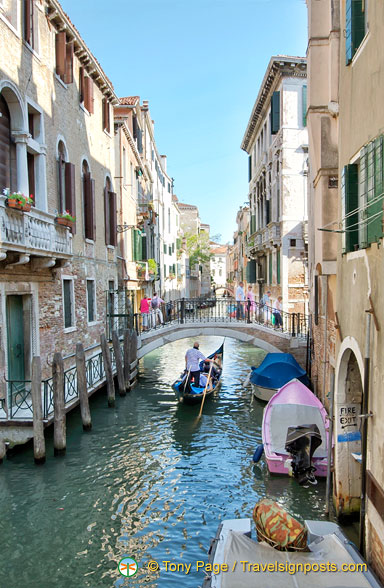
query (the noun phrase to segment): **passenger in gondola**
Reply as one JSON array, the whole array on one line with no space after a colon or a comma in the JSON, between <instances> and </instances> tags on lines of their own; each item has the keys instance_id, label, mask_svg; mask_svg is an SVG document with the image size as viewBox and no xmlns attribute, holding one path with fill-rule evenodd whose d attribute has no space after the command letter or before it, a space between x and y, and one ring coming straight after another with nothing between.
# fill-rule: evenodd
<instances>
[{"instance_id":1,"label":"passenger in gondola","mask_svg":"<svg viewBox=\"0 0 384 588\"><path fill-rule=\"evenodd\" d=\"M212 362L213 360L205 357L199 350L199 343L195 342L192 348L187 351L185 357L187 374L188 373L190 374L189 379L190 383L193 380L195 386L200 388L200 363L203 359L203 361Z\"/></svg>"}]
</instances>

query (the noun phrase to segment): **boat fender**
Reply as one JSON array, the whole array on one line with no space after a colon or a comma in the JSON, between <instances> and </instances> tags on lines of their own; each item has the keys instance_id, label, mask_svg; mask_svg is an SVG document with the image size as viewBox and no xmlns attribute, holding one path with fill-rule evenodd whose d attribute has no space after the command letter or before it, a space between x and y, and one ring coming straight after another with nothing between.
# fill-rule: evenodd
<instances>
[{"instance_id":1,"label":"boat fender","mask_svg":"<svg viewBox=\"0 0 384 588\"><path fill-rule=\"evenodd\" d=\"M263 444L259 444L257 447L253 456L253 462L258 463L260 459L262 456L264 449Z\"/></svg>"}]
</instances>

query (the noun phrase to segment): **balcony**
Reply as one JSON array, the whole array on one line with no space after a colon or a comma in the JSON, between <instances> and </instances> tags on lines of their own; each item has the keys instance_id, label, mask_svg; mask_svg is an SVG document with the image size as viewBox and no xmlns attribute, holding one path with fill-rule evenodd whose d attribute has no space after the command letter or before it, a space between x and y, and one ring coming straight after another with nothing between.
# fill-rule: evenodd
<instances>
[{"instance_id":1,"label":"balcony","mask_svg":"<svg viewBox=\"0 0 384 588\"><path fill-rule=\"evenodd\" d=\"M136 264L136 268L137 276L139 281L149 281L150 279L149 271L147 262L137 262Z\"/></svg>"},{"instance_id":2,"label":"balcony","mask_svg":"<svg viewBox=\"0 0 384 588\"><path fill-rule=\"evenodd\" d=\"M281 245L280 224L279 222L271 222L265 227L258 231L248 244L246 252L247 256L251 256L272 246L276 247Z\"/></svg>"},{"instance_id":3,"label":"balcony","mask_svg":"<svg viewBox=\"0 0 384 588\"><path fill-rule=\"evenodd\" d=\"M64 259L69 259L72 255L72 236L68 228L55 223L55 216L46 212L32 208L30 212L24 212L5 206L5 197L0 197L0 260L4 260L8 252L18 253L28 262L31 255L38 257L46 258L50 257Z\"/></svg>"}]
</instances>

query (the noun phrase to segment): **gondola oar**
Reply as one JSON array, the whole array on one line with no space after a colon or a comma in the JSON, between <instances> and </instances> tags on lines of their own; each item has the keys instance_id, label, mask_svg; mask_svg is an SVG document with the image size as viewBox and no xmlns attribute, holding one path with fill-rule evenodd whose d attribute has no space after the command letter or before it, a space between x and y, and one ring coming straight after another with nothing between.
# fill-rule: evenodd
<instances>
[{"instance_id":1,"label":"gondola oar","mask_svg":"<svg viewBox=\"0 0 384 588\"><path fill-rule=\"evenodd\" d=\"M210 381L211 373L213 365L213 362L211 362L211 364L208 376L206 385L204 390L203 397L201 405L200 410L198 417L199 418L201 417L204 403L207 389Z\"/></svg>"},{"instance_id":2,"label":"gondola oar","mask_svg":"<svg viewBox=\"0 0 384 588\"><path fill-rule=\"evenodd\" d=\"M189 368L187 376L185 381L183 394L185 394L186 386L189 380L189 379L191 368Z\"/></svg>"}]
</instances>

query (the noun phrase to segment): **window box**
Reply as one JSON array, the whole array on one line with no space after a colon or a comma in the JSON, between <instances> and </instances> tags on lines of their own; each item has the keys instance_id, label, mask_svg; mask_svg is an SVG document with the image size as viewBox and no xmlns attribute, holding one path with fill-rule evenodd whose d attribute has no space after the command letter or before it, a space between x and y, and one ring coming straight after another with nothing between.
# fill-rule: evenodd
<instances>
[{"instance_id":1,"label":"window box","mask_svg":"<svg viewBox=\"0 0 384 588\"><path fill-rule=\"evenodd\" d=\"M18 200L14 199L7 199L6 201L6 205L10 208L16 209L20 210L24 212L29 212L31 209L31 203L26 202L24 203Z\"/></svg>"},{"instance_id":2,"label":"window box","mask_svg":"<svg viewBox=\"0 0 384 588\"><path fill-rule=\"evenodd\" d=\"M61 225L64 226L71 228L74 226L75 222L65 218L60 217L56 217L55 220L56 223Z\"/></svg>"}]
</instances>

